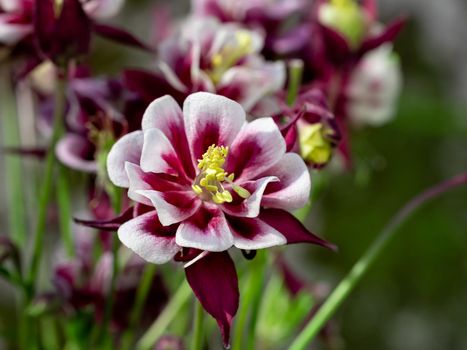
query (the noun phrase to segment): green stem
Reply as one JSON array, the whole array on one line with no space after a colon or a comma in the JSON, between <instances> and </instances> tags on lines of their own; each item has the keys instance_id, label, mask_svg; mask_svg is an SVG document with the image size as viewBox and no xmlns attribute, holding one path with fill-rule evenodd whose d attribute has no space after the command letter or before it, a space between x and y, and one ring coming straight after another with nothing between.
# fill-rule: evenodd
<instances>
[{"instance_id":1,"label":"green stem","mask_svg":"<svg viewBox=\"0 0 467 350\"><path fill-rule=\"evenodd\" d=\"M289 81L287 94L287 98L286 100L288 105L291 106L294 104L296 99L298 95L301 84L303 72L303 61L298 59L294 59L289 62Z\"/></svg>"},{"instance_id":2,"label":"green stem","mask_svg":"<svg viewBox=\"0 0 467 350\"><path fill-rule=\"evenodd\" d=\"M21 157L16 155L6 155L5 164L8 195L9 211L9 230L13 241L21 248L24 244L27 233L27 221L24 197L24 184L22 178L22 164ZM2 109L3 133L4 147L20 147L19 122L19 118L16 108L16 100L9 72L8 66L0 68L0 105Z\"/></svg>"},{"instance_id":3,"label":"green stem","mask_svg":"<svg viewBox=\"0 0 467 350\"><path fill-rule=\"evenodd\" d=\"M145 333L142 338L138 342L136 348L138 350L151 350L156 342L165 331L169 325L177 315L181 309L189 299L191 293L191 289L187 282L184 281L168 304L151 326Z\"/></svg>"},{"instance_id":4,"label":"green stem","mask_svg":"<svg viewBox=\"0 0 467 350\"><path fill-rule=\"evenodd\" d=\"M108 327L112 318L112 313L114 304L116 288L117 279L119 271L119 262L118 255L119 241L115 234L112 238L112 273L110 289L109 293L105 307L104 319L101 326L101 334L107 334ZM112 339L108 337L107 345L113 348ZM100 336L97 337L98 341L100 340Z\"/></svg>"},{"instance_id":5,"label":"green stem","mask_svg":"<svg viewBox=\"0 0 467 350\"><path fill-rule=\"evenodd\" d=\"M415 197L404 206L392 219L362 257L357 262L345 278L341 281L315 315L290 346L289 350L303 350L310 344L322 328L333 315L341 304L348 296L362 278L388 245L393 237L397 229L413 212L428 201L456 187L467 184L467 173L455 177L436 185Z\"/></svg>"},{"instance_id":6,"label":"green stem","mask_svg":"<svg viewBox=\"0 0 467 350\"><path fill-rule=\"evenodd\" d=\"M190 350L200 350L203 348L204 332L204 311L202 306L195 297L195 316L193 326L193 332L191 341L191 345Z\"/></svg>"},{"instance_id":7,"label":"green stem","mask_svg":"<svg viewBox=\"0 0 467 350\"><path fill-rule=\"evenodd\" d=\"M29 290L28 299L32 297L34 291L43 250L44 236L46 228L48 208L51 197L54 177L53 175L56 162L55 151L55 147L63 129L63 122L66 100L66 72L62 72L58 71L55 89L55 97L54 120L52 137L47 154L45 172L40 192L37 224L34 238L33 253L28 277L27 281Z\"/></svg>"},{"instance_id":8,"label":"green stem","mask_svg":"<svg viewBox=\"0 0 467 350\"><path fill-rule=\"evenodd\" d=\"M59 213L60 231L67 255L71 258L75 255L75 251L74 247L72 229L71 225L72 221L71 207L71 203L69 187L67 170L64 166L60 165L59 168L59 173L57 181L57 197Z\"/></svg>"},{"instance_id":9,"label":"green stem","mask_svg":"<svg viewBox=\"0 0 467 350\"><path fill-rule=\"evenodd\" d=\"M142 313L143 307L147 299L148 294L152 284L157 270L157 265L153 264L147 264L144 269L143 275L139 284L134 305L130 315L130 321L129 326L123 337L122 344L122 349L130 349L134 339L134 333L136 329L137 323Z\"/></svg>"},{"instance_id":10,"label":"green stem","mask_svg":"<svg viewBox=\"0 0 467 350\"><path fill-rule=\"evenodd\" d=\"M253 346L255 339L257 315L258 315L261 298L261 292L264 284L267 259L266 250L259 250L254 261L251 262L250 274L247 283L247 288L244 288L244 292L242 295L242 299L236 321L234 333L232 350L241 350L245 349L244 339L248 339L248 346ZM247 327L248 319L250 321Z\"/></svg>"}]
</instances>

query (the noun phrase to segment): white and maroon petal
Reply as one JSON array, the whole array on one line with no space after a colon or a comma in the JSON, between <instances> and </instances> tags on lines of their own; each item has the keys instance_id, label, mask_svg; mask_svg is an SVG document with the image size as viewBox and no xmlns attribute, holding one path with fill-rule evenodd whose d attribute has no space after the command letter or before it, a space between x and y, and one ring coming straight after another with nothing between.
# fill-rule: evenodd
<instances>
[{"instance_id":1,"label":"white and maroon petal","mask_svg":"<svg viewBox=\"0 0 467 350\"><path fill-rule=\"evenodd\" d=\"M136 164L140 163L141 154L143 146L143 141L144 139L142 131L135 131L126 135L125 135L116 142L111 149L108 155L107 162L107 169L109 177L113 184L120 187L129 187L129 180L125 170L125 163L128 162Z\"/></svg>"},{"instance_id":2,"label":"white and maroon petal","mask_svg":"<svg viewBox=\"0 0 467 350\"><path fill-rule=\"evenodd\" d=\"M206 256L185 269L187 280L196 296L206 311L215 318L221 331L225 348L229 348L230 329L232 321L237 311L239 303L239 297L238 280L234 263L226 251L221 253L210 253Z\"/></svg>"},{"instance_id":3,"label":"white and maroon petal","mask_svg":"<svg viewBox=\"0 0 467 350\"><path fill-rule=\"evenodd\" d=\"M183 116L181 108L175 100L169 94L156 99L147 107L142 119L142 127L143 131L154 128L160 129L170 140L178 133L183 132L184 134Z\"/></svg>"},{"instance_id":4,"label":"white and maroon petal","mask_svg":"<svg viewBox=\"0 0 467 350\"><path fill-rule=\"evenodd\" d=\"M184 188L178 177L167 176L164 174L147 173L142 170L141 167L135 164L127 162L125 165L125 169L129 179L128 197L136 202L151 206L152 206L152 202L146 197L136 192L143 190L155 190L160 192L175 191L182 191Z\"/></svg>"},{"instance_id":5,"label":"white and maroon petal","mask_svg":"<svg viewBox=\"0 0 467 350\"><path fill-rule=\"evenodd\" d=\"M228 214L236 216L245 217L257 217L259 214L262 201L263 194L270 183L275 182L280 180L274 176L268 176L270 177L265 177L258 180L245 182L240 184L242 188L246 189L251 195L246 199L239 197L232 189L231 192L233 194L234 200L230 203L225 203L221 206L222 210Z\"/></svg>"},{"instance_id":6,"label":"white and maroon petal","mask_svg":"<svg viewBox=\"0 0 467 350\"><path fill-rule=\"evenodd\" d=\"M192 216L198 209L201 204L201 202L192 190L184 191L171 191L161 192L153 190L141 190L135 192L149 199L158 212L159 220L165 227L185 220Z\"/></svg>"},{"instance_id":7,"label":"white and maroon petal","mask_svg":"<svg viewBox=\"0 0 467 350\"><path fill-rule=\"evenodd\" d=\"M233 99L241 104L246 111L251 111L258 103L264 97L279 91L283 87L285 80L285 66L283 62L279 62L271 63L261 62L261 66L257 67L241 66L236 66L231 68L223 74L222 78L218 86L218 92L223 95Z\"/></svg>"},{"instance_id":8,"label":"white and maroon petal","mask_svg":"<svg viewBox=\"0 0 467 350\"><path fill-rule=\"evenodd\" d=\"M7 14L0 14L0 43L6 45L13 45L15 44L32 32L32 25L25 24L9 23L12 19L11 15Z\"/></svg>"},{"instance_id":9,"label":"white and maroon petal","mask_svg":"<svg viewBox=\"0 0 467 350\"><path fill-rule=\"evenodd\" d=\"M226 161L226 171L229 173L234 173L237 180L243 181L255 179L259 175L279 161L285 153L286 149L285 141L276 124L272 118L261 118L253 121L244 127L230 147L229 154Z\"/></svg>"},{"instance_id":10,"label":"white and maroon petal","mask_svg":"<svg viewBox=\"0 0 467 350\"><path fill-rule=\"evenodd\" d=\"M125 223L118 230L118 236L121 242L130 249L145 260L152 263L161 264L170 261L180 249L175 242L175 233L177 228L173 226L166 227L161 224L158 218L156 211L152 211L135 218Z\"/></svg>"},{"instance_id":11,"label":"white and maroon petal","mask_svg":"<svg viewBox=\"0 0 467 350\"><path fill-rule=\"evenodd\" d=\"M287 240L287 244L302 243L309 243L322 246L332 250L337 250L336 246L317 236L305 228L305 226L296 218L290 213L284 210L278 209L262 209L259 219L283 234Z\"/></svg>"},{"instance_id":12,"label":"white and maroon petal","mask_svg":"<svg viewBox=\"0 0 467 350\"><path fill-rule=\"evenodd\" d=\"M240 249L247 250L254 250L267 248L279 245L283 245L287 243L287 241L283 234L282 234L274 228L262 221L256 218L243 218L228 216L227 219L234 238L234 246Z\"/></svg>"},{"instance_id":13,"label":"white and maroon petal","mask_svg":"<svg viewBox=\"0 0 467 350\"><path fill-rule=\"evenodd\" d=\"M124 5L125 0L94 0L86 1L80 0L84 2L83 7L86 13L91 17L95 19L107 19L116 16Z\"/></svg>"},{"instance_id":14,"label":"white and maroon petal","mask_svg":"<svg viewBox=\"0 0 467 350\"><path fill-rule=\"evenodd\" d=\"M184 173L183 168L177 154L168 138L161 130L155 128L153 129L149 129L144 132L144 142L141 157L141 167L144 172L163 173L173 175L181 175Z\"/></svg>"},{"instance_id":15,"label":"white and maroon petal","mask_svg":"<svg viewBox=\"0 0 467 350\"><path fill-rule=\"evenodd\" d=\"M56 155L59 161L72 169L88 173L95 173L97 170L97 164L94 158L94 147L83 137L76 134L68 133L61 139L59 141L56 146Z\"/></svg>"},{"instance_id":16,"label":"white and maroon petal","mask_svg":"<svg viewBox=\"0 0 467 350\"><path fill-rule=\"evenodd\" d=\"M0 7L3 11L7 12L11 12L20 11L22 8L24 0L0 0Z\"/></svg>"},{"instance_id":17,"label":"white and maroon petal","mask_svg":"<svg viewBox=\"0 0 467 350\"><path fill-rule=\"evenodd\" d=\"M215 252L227 250L233 245L233 237L223 213L217 206L205 204L199 208L195 215L194 215L180 224L176 234L176 240L177 244L183 247L188 247Z\"/></svg>"},{"instance_id":18,"label":"white and maroon petal","mask_svg":"<svg viewBox=\"0 0 467 350\"><path fill-rule=\"evenodd\" d=\"M287 210L295 210L304 207L309 199L311 185L310 176L307 166L299 155L295 153L286 153L279 162L265 172L263 175L273 175L279 178L279 182L271 183L264 192L261 205L267 207L277 208Z\"/></svg>"},{"instance_id":19,"label":"white and maroon petal","mask_svg":"<svg viewBox=\"0 0 467 350\"><path fill-rule=\"evenodd\" d=\"M183 110L185 126L193 160L196 164L197 159L201 159L202 155L206 151L208 147L214 144L218 146L229 146L235 138L245 123L245 113L241 105L236 102L225 97L204 92L200 92L189 95L184 103Z\"/></svg>"},{"instance_id":20,"label":"white and maroon petal","mask_svg":"<svg viewBox=\"0 0 467 350\"><path fill-rule=\"evenodd\" d=\"M179 158L184 167L186 174L190 176L194 176L194 171L191 159L187 140L186 136L182 110L176 101L170 96L166 95L153 101L146 110L143 116L142 123L142 127L143 131L156 128L162 131L170 142L178 155Z\"/></svg>"}]
</instances>

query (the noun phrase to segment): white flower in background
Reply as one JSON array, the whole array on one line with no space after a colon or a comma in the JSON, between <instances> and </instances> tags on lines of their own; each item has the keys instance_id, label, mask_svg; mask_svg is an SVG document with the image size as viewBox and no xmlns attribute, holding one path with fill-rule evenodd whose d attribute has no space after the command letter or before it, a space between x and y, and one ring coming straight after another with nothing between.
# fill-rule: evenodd
<instances>
[{"instance_id":1,"label":"white flower in background","mask_svg":"<svg viewBox=\"0 0 467 350\"><path fill-rule=\"evenodd\" d=\"M351 76L346 91L347 99L347 112L351 121L357 125L366 125L379 126L385 124L394 117L398 99L402 88L402 73L398 57L393 51L392 45L387 44L380 47L366 54Z\"/></svg>"}]
</instances>

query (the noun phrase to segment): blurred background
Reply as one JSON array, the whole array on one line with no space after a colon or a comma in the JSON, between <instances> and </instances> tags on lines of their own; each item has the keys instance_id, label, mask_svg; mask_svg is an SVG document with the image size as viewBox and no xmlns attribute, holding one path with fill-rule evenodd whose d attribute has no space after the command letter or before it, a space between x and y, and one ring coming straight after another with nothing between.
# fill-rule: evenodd
<instances>
[{"instance_id":1,"label":"blurred background","mask_svg":"<svg viewBox=\"0 0 467 350\"><path fill-rule=\"evenodd\" d=\"M379 0L381 18L388 20L400 14L408 14L411 19L396 44L404 72L404 88L396 118L384 127L354 130L352 137L353 170L348 172L337 172L329 167L319 199L315 202L308 226L337 245L340 249L337 254L311 247L289 247L286 251L287 259L304 280L327 283L332 288L348 271L399 208L412 197L433 184L467 169L467 24L467 2L463 0ZM425 205L399 229L396 238L350 297L345 302L335 318L339 336L335 348L355 350L467 350L467 188L461 188ZM130 0L117 21L146 40L151 40L154 28L152 8L156 3L172 7L172 16L179 17L187 13L190 3L186 0L170 1ZM96 72L107 73L117 72L122 65L133 66L150 65L146 55L97 40L94 45L100 46L91 59ZM0 282L0 309L5 310L12 300L9 290ZM0 198L7 198L4 186L4 160L2 156L0 172ZM6 200L0 200L0 227L6 228ZM33 161L25 169L35 168Z\"/></svg>"}]
</instances>

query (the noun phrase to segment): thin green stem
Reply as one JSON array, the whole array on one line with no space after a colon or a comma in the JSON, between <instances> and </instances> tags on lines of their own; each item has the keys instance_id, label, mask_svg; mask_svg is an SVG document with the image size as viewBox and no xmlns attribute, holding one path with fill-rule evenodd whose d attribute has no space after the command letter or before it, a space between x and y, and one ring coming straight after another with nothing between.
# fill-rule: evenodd
<instances>
[{"instance_id":1,"label":"thin green stem","mask_svg":"<svg viewBox=\"0 0 467 350\"><path fill-rule=\"evenodd\" d=\"M191 289L187 282L184 281L168 304L167 304L165 308L139 341L136 346L136 350L148 350L153 348L155 343L166 330L169 325L189 299L191 293Z\"/></svg>"},{"instance_id":2,"label":"thin green stem","mask_svg":"<svg viewBox=\"0 0 467 350\"><path fill-rule=\"evenodd\" d=\"M142 313L143 307L145 305L149 291L153 282L157 269L157 265L153 264L147 264L144 269L144 271L140 282L138 288L135 301L130 315L130 321L129 326L124 335L122 341L122 349L131 349L132 344L134 340L134 334L136 329L137 323Z\"/></svg>"},{"instance_id":3,"label":"thin green stem","mask_svg":"<svg viewBox=\"0 0 467 350\"><path fill-rule=\"evenodd\" d=\"M73 257L75 254L75 250L73 241L72 226L71 202L67 170L64 166L60 165L59 168L59 173L57 181L57 198L59 210L59 214L60 230L61 236L64 243L66 254L67 252L68 257Z\"/></svg>"},{"instance_id":4,"label":"thin green stem","mask_svg":"<svg viewBox=\"0 0 467 350\"><path fill-rule=\"evenodd\" d=\"M105 307L104 319L101 326L101 334L108 334L108 326L112 318L112 315L115 298L116 287L117 279L119 271L119 262L118 255L119 241L115 234L112 238L112 274L109 294L107 300ZM111 347L109 348L113 348L112 341L109 337L107 345Z\"/></svg>"},{"instance_id":5,"label":"thin green stem","mask_svg":"<svg viewBox=\"0 0 467 350\"><path fill-rule=\"evenodd\" d=\"M45 172L40 192L37 224L34 238L33 253L29 273L27 280L29 291L28 300L32 297L34 291L43 250L44 236L46 228L48 208L52 193L53 183L53 176L56 162L55 151L55 147L63 129L63 122L66 100L66 72L58 72L57 76L57 80L55 88L55 97L54 120L52 137L47 154Z\"/></svg>"},{"instance_id":6,"label":"thin green stem","mask_svg":"<svg viewBox=\"0 0 467 350\"><path fill-rule=\"evenodd\" d=\"M310 344L322 328L333 315L341 304L348 296L394 237L398 227L417 209L428 201L442 194L447 191L463 185L467 184L467 173L455 177L436 185L415 197L404 206L392 219L362 257L356 263L348 274L337 286L315 315L298 336L289 348L291 350L303 350Z\"/></svg>"},{"instance_id":7,"label":"thin green stem","mask_svg":"<svg viewBox=\"0 0 467 350\"><path fill-rule=\"evenodd\" d=\"M204 332L204 310L202 306L195 297L195 314L193 326L193 332L192 336L190 350L200 350L203 348Z\"/></svg>"},{"instance_id":8,"label":"thin green stem","mask_svg":"<svg viewBox=\"0 0 467 350\"><path fill-rule=\"evenodd\" d=\"M289 62L289 80L288 87L287 96L286 100L288 105L291 106L294 104L296 99L298 95L301 84L303 72L303 61L298 59L294 59Z\"/></svg>"},{"instance_id":9,"label":"thin green stem","mask_svg":"<svg viewBox=\"0 0 467 350\"><path fill-rule=\"evenodd\" d=\"M24 194L24 185L22 177L22 164L21 157L14 155L7 155L5 161L6 177L8 194L9 212L9 230L13 241L20 247L24 245L27 233L27 221ZM19 122L19 118L16 108L16 100L9 72L8 66L0 68L0 105L2 109L3 133L4 147L20 147Z\"/></svg>"},{"instance_id":10,"label":"thin green stem","mask_svg":"<svg viewBox=\"0 0 467 350\"><path fill-rule=\"evenodd\" d=\"M259 250L255 258L251 263L250 273L247 282L247 288L244 288L244 292L242 295L242 299L235 326L234 333L232 350L241 350L245 349L244 339L248 339L248 346L254 346L256 329L256 324L261 298L261 294L264 283L267 260L267 252L264 250Z\"/></svg>"}]
</instances>

